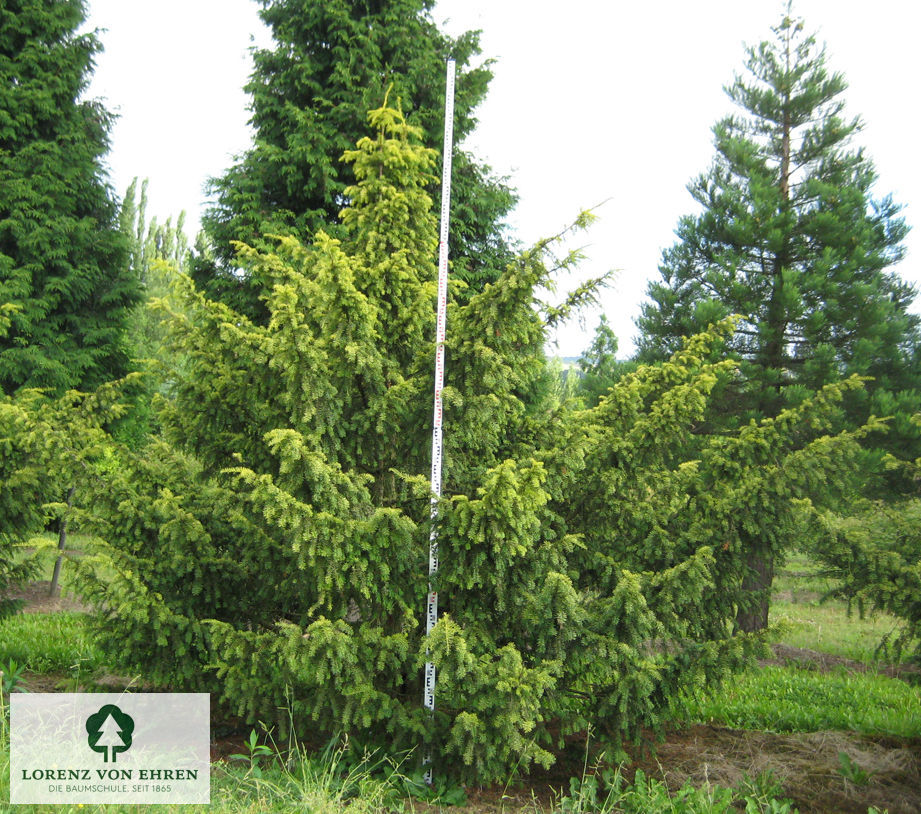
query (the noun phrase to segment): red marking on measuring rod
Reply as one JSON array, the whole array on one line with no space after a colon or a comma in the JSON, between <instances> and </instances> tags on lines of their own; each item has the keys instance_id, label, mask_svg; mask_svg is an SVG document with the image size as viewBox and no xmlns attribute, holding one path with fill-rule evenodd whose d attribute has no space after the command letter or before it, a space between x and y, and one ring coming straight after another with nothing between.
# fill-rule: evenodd
<instances>
[{"instance_id":1,"label":"red marking on measuring rod","mask_svg":"<svg viewBox=\"0 0 921 814\"><path fill-rule=\"evenodd\" d=\"M442 421L443 413L441 399L441 392L436 393L436 402L433 422L435 427L440 428L442 425Z\"/></svg>"},{"instance_id":2,"label":"red marking on measuring rod","mask_svg":"<svg viewBox=\"0 0 921 814\"><path fill-rule=\"evenodd\" d=\"M438 621L438 594L432 587L432 580L438 570L438 507L442 486L442 397L444 382L444 344L446 340L446 324L448 269L448 240L453 142L455 62L450 58L447 63L444 129L443 163L438 279L435 369L432 446L431 489L432 494L429 563L429 590L427 599L426 634L430 634ZM423 694L423 705L434 714L435 704L436 671L433 662L426 661ZM422 764L427 767L424 776L427 783L432 783L431 760L431 744L425 744Z\"/></svg>"}]
</instances>

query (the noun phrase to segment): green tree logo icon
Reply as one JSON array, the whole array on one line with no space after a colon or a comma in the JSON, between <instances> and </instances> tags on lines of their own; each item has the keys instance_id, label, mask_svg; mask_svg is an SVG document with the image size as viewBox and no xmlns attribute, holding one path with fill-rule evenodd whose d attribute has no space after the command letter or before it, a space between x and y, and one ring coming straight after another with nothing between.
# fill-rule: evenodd
<instances>
[{"instance_id":1,"label":"green tree logo icon","mask_svg":"<svg viewBox=\"0 0 921 814\"><path fill-rule=\"evenodd\" d=\"M109 704L101 707L99 711L88 717L85 725L88 735L88 745L92 750L103 754L105 762L116 762L117 753L126 751L131 747L134 727L133 718L120 710L117 706Z\"/></svg>"}]
</instances>

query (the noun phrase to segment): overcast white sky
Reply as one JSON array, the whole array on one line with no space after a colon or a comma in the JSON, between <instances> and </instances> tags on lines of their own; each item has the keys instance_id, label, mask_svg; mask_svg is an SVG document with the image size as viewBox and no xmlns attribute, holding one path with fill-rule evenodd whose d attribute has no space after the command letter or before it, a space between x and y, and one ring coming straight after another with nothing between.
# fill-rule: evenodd
<instances>
[{"instance_id":1,"label":"overcast white sky","mask_svg":"<svg viewBox=\"0 0 921 814\"><path fill-rule=\"evenodd\" d=\"M522 199L512 221L518 237L526 243L559 230L584 208L610 198L585 240L589 256L583 275L618 268L617 284L603 297L603 309L620 337L622 356L631 352L635 318L663 249L671 245L678 218L693 208L685 183L708 167L713 155L710 128L731 107L721 88L744 66L744 46L768 38L781 13L780 0L647 0L643 4L610 0L439 0L433 18L451 33L480 27L485 55L497 59L489 98L479 111L480 128L466 146L510 180ZM241 91L250 70L249 46L270 42L251 0L88 0L91 27L100 28L104 46L90 91L120 117L113 131L109 161L113 186L121 195L134 176L150 178L150 214L164 218L185 208L193 234L204 202L204 179L221 174L250 143L246 95ZM892 193L909 223L918 227L921 209L921 161L918 157L916 85L921 73L921 54L917 42L921 5L903 0L797 0L795 10L827 45L830 67L847 76L847 113L863 117L866 126L856 143L866 148L878 171L877 197ZM576 323L559 332L557 353L577 356L589 342L598 314L589 314L584 332ZM921 236L912 233L899 273L911 282L921 282Z\"/></svg>"}]
</instances>

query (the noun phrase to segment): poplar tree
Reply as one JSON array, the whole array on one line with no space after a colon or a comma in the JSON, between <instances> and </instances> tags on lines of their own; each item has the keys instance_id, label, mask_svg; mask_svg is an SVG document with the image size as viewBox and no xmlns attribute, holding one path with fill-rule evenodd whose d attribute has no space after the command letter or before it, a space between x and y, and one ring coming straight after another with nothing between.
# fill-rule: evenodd
<instances>
[{"instance_id":1,"label":"poplar tree","mask_svg":"<svg viewBox=\"0 0 921 814\"><path fill-rule=\"evenodd\" d=\"M125 395L134 403L131 411L113 429L114 434L136 446L143 443L148 433L157 431L156 419L151 408L153 394L168 387L169 367L177 361L169 358L164 316L156 303L170 297L171 285L177 274L188 268L189 256L188 238L184 232L185 212L180 212L175 225L171 216L161 223L156 217L148 218L147 178L139 184L136 177L126 190L119 212L119 227L128 244L130 268L142 285L144 298L132 311L128 327L127 342L134 368L144 371L145 376L134 385L126 388Z\"/></svg>"},{"instance_id":2,"label":"poplar tree","mask_svg":"<svg viewBox=\"0 0 921 814\"><path fill-rule=\"evenodd\" d=\"M192 275L201 289L253 318L266 319L265 307L258 299L259 283L243 273L235 255L235 241L270 249L264 235L293 235L308 243L319 228L339 237L339 212L350 203L346 190L354 181L350 164L340 158L365 132L365 112L381 105L389 87L391 100L398 100L409 124L422 128L425 145L440 149L443 133L445 59L452 55L457 63L455 136L458 143L475 128L474 110L484 97L491 75L488 64L472 65L479 52L478 34L470 31L453 40L440 32L431 18L433 0L261 0L261 17L275 38L272 48L254 50L254 71L245 90L250 94L254 143L224 175L210 182L214 205L202 219L209 250L196 255ZM451 240L454 274L476 290L497 277L513 257L501 224L516 200L508 186L461 148L455 150L452 196ZM439 187L433 179L427 190L437 200Z\"/></svg>"},{"instance_id":3,"label":"poplar tree","mask_svg":"<svg viewBox=\"0 0 921 814\"><path fill-rule=\"evenodd\" d=\"M890 197L875 199L872 190L876 175L869 157L852 143L861 121L846 117L842 95L846 88L844 77L827 69L825 52L788 8L772 39L748 50L747 71L726 88L741 113L723 119L714 128L716 154L712 167L688 186L701 212L680 219L675 245L663 253L660 280L650 284L640 320L639 360L665 359L687 337L731 313L743 317L725 347L740 363L741 375L727 383L707 426L709 431L732 430L760 417L773 417L825 384L856 374L873 378L866 389L849 393L844 405L851 428L874 415L894 415L888 449L909 458L918 440L908 421L917 404L921 382L919 318L908 310L916 293L891 270L904 254L902 241L908 229ZM752 539L750 587L763 593L752 614L740 614L739 625L749 630L765 626L775 547ZM870 455L866 468L879 470Z\"/></svg>"},{"instance_id":4,"label":"poplar tree","mask_svg":"<svg viewBox=\"0 0 921 814\"><path fill-rule=\"evenodd\" d=\"M140 298L140 284L128 267L125 241L118 230L116 205L106 181L102 160L107 150L111 118L100 103L83 98L100 44L94 33L77 33L86 18L83 0L9 0L0 9L0 300L18 306L5 336L0 341L0 386L8 394L23 386L44 386L60 392L72 386L90 388L125 374L129 360L124 335L130 311Z\"/></svg>"},{"instance_id":5,"label":"poplar tree","mask_svg":"<svg viewBox=\"0 0 921 814\"><path fill-rule=\"evenodd\" d=\"M186 212L180 212L174 225L170 216L161 224L156 217L147 220L147 178L142 182L138 193L138 179L134 179L127 190L119 212L119 228L128 240L130 268L142 284L144 299L132 313L129 339L131 351L136 364L151 368L151 363L165 354L166 332L162 314L157 312L154 303L169 296L172 281L179 272L187 270L189 259L189 243L184 231Z\"/></svg>"}]
</instances>

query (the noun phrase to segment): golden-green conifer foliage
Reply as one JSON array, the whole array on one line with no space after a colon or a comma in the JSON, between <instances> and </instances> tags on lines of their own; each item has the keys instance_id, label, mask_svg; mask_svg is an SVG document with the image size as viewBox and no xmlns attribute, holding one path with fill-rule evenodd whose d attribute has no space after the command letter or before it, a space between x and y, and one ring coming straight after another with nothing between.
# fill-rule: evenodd
<instances>
[{"instance_id":1,"label":"golden-green conifer foliage","mask_svg":"<svg viewBox=\"0 0 921 814\"><path fill-rule=\"evenodd\" d=\"M34 577L37 565L36 556L26 556L23 547L40 550L52 546L42 533L53 519L65 523L84 506L87 495L99 491L113 462L111 438L104 428L125 414L127 407L123 398L124 387L133 385L138 374L132 374L125 379L103 385L91 394L70 390L55 398L41 389L23 388L12 396L0 395L0 618L16 610L19 604L4 596L9 588ZM3 309L0 309L0 332L3 328Z\"/></svg>"},{"instance_id":2,"label":"golden-green conifer foliage","mask_svg":"<svg viewBox=\"0 0 921 814\"><path fill-rule=\"evenodd\" d=\"M689 460L686 441L720 376L732 374L732 363L707 363L728 323L692 340L668 362L629 373L591 410L566 409L546 394L545 323L536 293L553 280L552 241L521 255L495 283L449 309L444 496L439 517L441 566L436 581L444 614L428 638L423 625L430 523L428 482L434 349L435 224L424 188L435 161L397 111L385 107L369 114L374 133L349 153L357 180L344 216L347 239L318 234L310 247L284 237L271 253L240 246L239 261L260 284L270 319L260 326L183 284L172 333L184 365L175 369L161 410L167 439L123 460L94 500L104 578L86 585L105 612L99 633L110 652L157 684L213 692L216 703L252 721L292 722L306 734L348 732L354 741L409 748L430 737L436 760L485 781L507 776L514 766L549 765L559 740L592 724L615 746L645 727L659 727L677 693L719 680L757 648L756 638L732 635L744 539L753 524L789 523L803 507L801 481L847 468L855 436L823 437L823 422L848 382L731 440L715 439ZM435 717L421 707L421 667L429 657L439 670Z\"/></svg>"}]
</instances>

